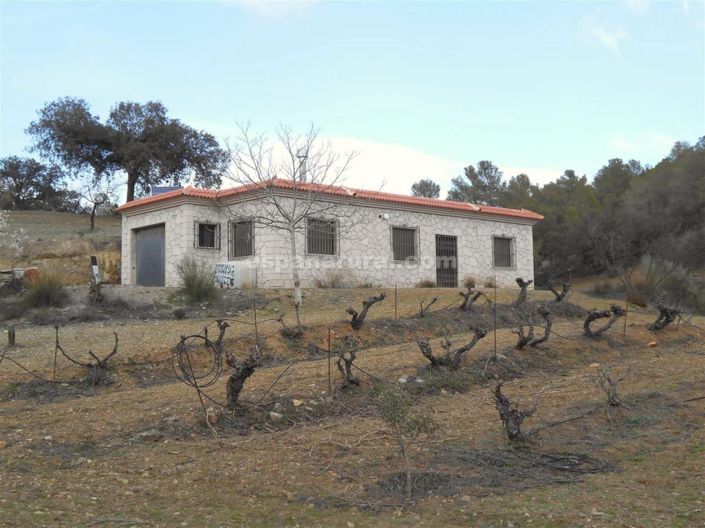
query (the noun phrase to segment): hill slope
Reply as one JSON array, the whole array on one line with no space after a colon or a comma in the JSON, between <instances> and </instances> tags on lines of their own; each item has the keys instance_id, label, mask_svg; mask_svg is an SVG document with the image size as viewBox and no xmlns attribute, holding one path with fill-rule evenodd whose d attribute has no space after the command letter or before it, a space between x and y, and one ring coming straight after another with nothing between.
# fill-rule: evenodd
<instances>
[{"instance_id":1,"label":"hill slope","mask_svg":"<svg viewBox=\"0 0 705 528\"><path fill-rule=\"evenodd\" d=\"M97 255L106 282L117 282L119 278L120 252L120 234L121 220L119 216L106 216L96 217L96 228L94 232L89 231L89 215L40 211L10 211L9 216L9 226L11 234L21 228L27 233L23 248L15 265L19 267L36 266L45 272L56 273L69 284L85 284L89 278L89 256ZM11 264L11 254L3 243L0 247L0 269L8 269Z\"/></svg>"}]
</instances>

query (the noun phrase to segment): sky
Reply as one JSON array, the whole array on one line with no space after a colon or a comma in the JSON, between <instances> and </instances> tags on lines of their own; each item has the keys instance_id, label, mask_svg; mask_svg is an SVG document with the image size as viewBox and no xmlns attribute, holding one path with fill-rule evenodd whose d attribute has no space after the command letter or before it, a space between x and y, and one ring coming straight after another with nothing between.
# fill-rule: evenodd
<instances>
[{"instance_id":1,"label":"sky","mask_svg":"<svg viewBox=\"0 0 705 528\"><path fill-rule=\"evenodd\" d=\"M222 140L234 136L236 122L248 122L266 134L282 123L303 132L313 123L339 152L358 152L345 180L346 186L409 193L412 182L430 177L447 190L452 177L462 174L463 167L488 158L501 168L507 178L522 172L543 185L570 169L590 177L611 158L636 159L652 166L665 156L677 139L693 143L705 133L705 3L696 0L581 2L577 1L333 2L309 0L300 2L228 1L177 2L97 1L15 2L0 0L0 156L25 155L31 143L24 131L44 103L66 95L85 99L102 119L116 102L160 100L173 116Z\"/></svg>"}]
</instances>

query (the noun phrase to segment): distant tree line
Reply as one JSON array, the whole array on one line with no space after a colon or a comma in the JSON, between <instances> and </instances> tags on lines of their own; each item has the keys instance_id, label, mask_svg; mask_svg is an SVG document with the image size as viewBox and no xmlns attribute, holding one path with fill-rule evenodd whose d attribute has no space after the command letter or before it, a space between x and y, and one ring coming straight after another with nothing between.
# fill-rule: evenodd
<instances>
[{"instance_id":1,"label":"distant tree line","mask_svg":"<svg viewBox=\"0 0 705 528\"><path fill-rule=\"evenodd\" d=\"M525 173L505 180L501 171L490 161L481 161L475 166L465 167L463 175L452 179L447 199L487 205L534 210L546 218L534 227L535 257L538 279L543 282L565 277L567 273L586 275L608 271L618 273L647 255L664 258L693 270L705 268L705 136L694 145L683 142L676 143L669 154L654 167L646 167L634 160L611 159L596 174L592 181L569 170L553 182L542 186L534 185ZM426 189L437 189L437 185L429 180L421 180L412 187L413 195L437 197L439 193L426 193Z\"/></svg>"}]
</instances>

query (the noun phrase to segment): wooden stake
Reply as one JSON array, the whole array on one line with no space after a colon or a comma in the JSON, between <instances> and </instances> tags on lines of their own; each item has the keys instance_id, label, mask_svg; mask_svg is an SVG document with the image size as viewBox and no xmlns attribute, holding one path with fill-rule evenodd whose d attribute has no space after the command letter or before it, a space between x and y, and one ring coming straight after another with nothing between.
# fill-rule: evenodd
<instances>
[{"instance_id":1,"label":"wooden stake","mask_svg":"<svg viewBox=\"0 0 705 528\"><path fill-rule=\"evenodd\" d=\"M8 328L8 346L13 347L11 346L15 346L16 340L16 330L14 325L13 325Z\"/></svg>"},{"instance_id":2,"label":"wooden stake","mask_svg":"<svg viewBox=\"0 0 705 528\"><path fill-rule=\"evenodd\" d=\"M497 280L495 274L493 283L494 287L494 294L493 317L493 325L494 333L493 331L494 339L494 356L495 362L497 359L497 319L496 315L497 305Z\"/></svg>"},{"instance_id":3,"label":"wooden stake","mask_svg":"<svg viewBox=\"0 0 705 528\"><path fill-rule=\"evenodd\" d=\"M395 283L394 292L394 318L396 321L397 317L397 286Z\"/></svg>"},{"instance_id":4,"label":"wooden stake","mask_svg":"<svg viewBox=\"0 0 705 528\"><path fill-rule=\"evenodd\" d=\"M255 340L255 346L259 347L258 327L257 318L257 313L256 302L257 294L255 289L255 293L253 297L253 312L254 318Z\"/></svg>"},{"instance_id":5,"label":"wooden stake","mask_svg":"<svg viewBox=\"0 0 705 528\"><path fill-rule=\"evenodd\" d=\"M332 394L332 385L331 362L331 330L328 326L328 347L327 345L328 351L328 379L329 393Z\"/></svg>"}]
</instances>

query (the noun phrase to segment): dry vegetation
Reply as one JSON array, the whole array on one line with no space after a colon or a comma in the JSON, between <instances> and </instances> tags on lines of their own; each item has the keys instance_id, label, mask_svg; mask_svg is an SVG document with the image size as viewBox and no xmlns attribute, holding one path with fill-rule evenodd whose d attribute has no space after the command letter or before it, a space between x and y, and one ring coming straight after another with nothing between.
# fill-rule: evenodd
<instances>
[{"instance_id":1,"label":"dry vegetation","mask_svg":"<svg viewBox=\"0 0 705 528\"><path fill-rule=\"evenodd\" d=\"M701 480L705 470L705 332L691 326L673 324L657 334L646 330L656 311L629 308L625 337L622 317L599 339L584 338L582 324L588 310L607 310L614 301L573 294L566 312L555 313L551 338L538 347L516 350L516 289L499 291L497 358L492 330L467 353L457 371L430 369L415 340L424 337L439 352L448 338L459 346L473 338L472 325L492 326L488 303L478 301L468 313L458 308L463 299L456 290L433 290L438 300L424 317L419 317L419 302L429 291L399 290L398 320L394 319L394 291L369 309L364 325L356 332L355 374L361 384L342 390L334 358L332 368L333 392L329 391L327 340L330 327L335 350L351 332L346 306L357 307L381 290L309 290L304 293L304 338L292 340L284 336L276 319L282 314L293 321L289 292L259 291L258 334L262 363L245 382L232 419L206 398L218 419L209 427L195 389L177 380L169 361L181 335L198 334L207 324L212 338L218 334L212 318L144 321L130 319L73 324L61 327L61 346L82 362L89 361L88 348L101 358L111 352L117 331L120 349L111 359L113 382L109 387L73 382L85 376L85 368L59 358L56 378L68 383L46 383L22 371L11 359L45 378L53 378L55 329L51 326L18 325L16 346L6 350L0 376L0 526L539 526L697 526L705 524L705 497ZM406 502L405 473L395 437L379 415L378 398L385 383L402 381L417 409L433 418L437 431L407 441L412 473L412 504ZM242 361L255 343L251 311L243 304L227 314L230 326L221 346ZM509 445L494 402L496 381L502 380L502 393L520 409L535 409L522 423L523 442ZM604 373L608 373L617 386L621 406L607 406ZM227 374L203 391L206 396L225 402ZM528 291L528 303L550 303L553 293ZM702 317L692 322L705 328Z\"/></svg>"}]
</instances>

